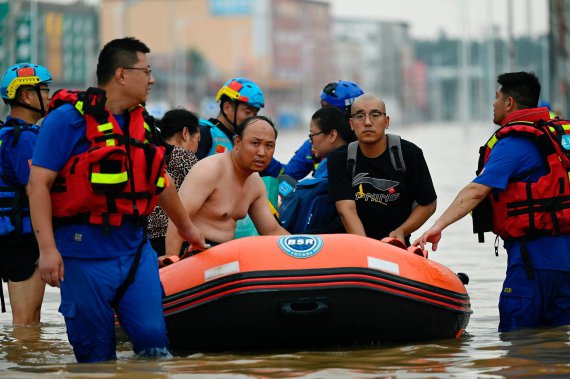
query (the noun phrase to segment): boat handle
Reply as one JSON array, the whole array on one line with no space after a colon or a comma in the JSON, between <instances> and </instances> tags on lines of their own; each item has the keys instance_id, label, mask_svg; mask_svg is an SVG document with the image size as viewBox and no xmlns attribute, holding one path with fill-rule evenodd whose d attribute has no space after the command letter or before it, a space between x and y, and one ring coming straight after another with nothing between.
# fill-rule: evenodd
<instances>
[{"instance_id":1,"label":"boat handle","mask_svg":"<svg viewBox=\"0 0 570 379\"><path fill-rule=\"evenodd\" d=\"M306 317L318 315L330 312L329 311L329 306L326 301L318 300L305 300L301 301L292 301L281 303L279 307L279 312L282 316L293 317Z\"/></svg>"}]
</instances>

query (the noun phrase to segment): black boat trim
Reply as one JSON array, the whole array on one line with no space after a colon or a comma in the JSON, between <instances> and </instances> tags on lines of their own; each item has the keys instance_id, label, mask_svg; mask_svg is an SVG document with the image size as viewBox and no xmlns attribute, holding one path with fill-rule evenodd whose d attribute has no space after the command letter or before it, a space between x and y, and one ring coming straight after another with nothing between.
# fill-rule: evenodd
<instances>
[{"instance_id":1,"label":"black boat trim","mask_svg":"<svg viewBox=\"0 0 570 379\"><path fill-rule=\"evenodd\" d=\"M338 269L327 269L256 271L229 275L166 297L163 302L165 314L175 314L207 302L216 300L221 297L255 292L274 291L278 288L286 288L291 291L305 291L309 289L316 289L325 290L347 288L363 288L369 290L374 290L427 303L439 307L462 313L471 313L468 295L448 290L381 271L363 268L342 268Z\"/></svg>"}]
</instances>

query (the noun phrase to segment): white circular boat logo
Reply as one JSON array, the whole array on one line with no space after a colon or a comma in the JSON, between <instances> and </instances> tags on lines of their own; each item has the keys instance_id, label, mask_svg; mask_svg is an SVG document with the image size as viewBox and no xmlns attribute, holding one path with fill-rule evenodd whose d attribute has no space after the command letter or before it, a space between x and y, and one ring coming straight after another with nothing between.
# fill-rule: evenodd
<instances>
[{"instance_id":1,"label":"white circular boat logo","mask_svg":"<svg viewBox=\"0 0 570 379\"><path fill-rule=\"evenodd\" d=\"M278 245L282 251L295 258L308 258L313 256L319 252L323 245L323 241L321 237L309 235L292 235L290 236L283 236L278 239Z\"/></svg>"}]
</instances>

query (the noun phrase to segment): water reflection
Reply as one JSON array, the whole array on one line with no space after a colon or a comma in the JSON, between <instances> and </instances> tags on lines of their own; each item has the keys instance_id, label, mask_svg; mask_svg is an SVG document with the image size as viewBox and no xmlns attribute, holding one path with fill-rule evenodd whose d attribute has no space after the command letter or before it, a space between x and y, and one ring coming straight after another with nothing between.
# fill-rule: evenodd
<instances>
[{"instance_id":1,"label":"water reflection","mask_svg":"<svg viewBox=\"0 0 570 379\"><path fill-rule=\"evenodd\" d=\"M467 333L460 339L444 340L421 344L398 346L386 346L367 349L332 351L311 351L274 354L195 354L162 361L135 358L128 343L119 343L118 362L83 365L76 364L71 350L64 334L64 324L42 324L38 327L18 327L4 326L0 335L1 377L26 378L33 376L54 376L66 378L134 377L138 379L155 378L212 377L251 378L291 378L296 377L319 378L374 378L379 376L412 378L427 377L483 376L490 377L524 377L552 375L563 377L570 375L570 366L568 362L570 327L526 330L503 334L497 334L494 320L493 326L487 325L486 334Z\"/></svg>"},{"instance_id":2,"label":"water reflection","mask_svg":"<svg viewBox=\"0 0 570 379\"><path fill-rule=\"evenodd\" d=\"M526 377L533 376L542 377L546 376L553 377L553 375L566 378L570 376L570 365L569 361L570 353L570 327L564 325L564 327L544 329L540 328L523 330L500 334L500 339L503 343L502 350L504 353L499 361L504 361L504 368L498 369L495 373L509 377L518 376L522 374ZM494 366L501 366L495 362Z\"/></svg>"},{"instance_id":3,"label":"water reflection","mask_svg":"<svg viewBox=\"0 0 570 379\"><path fill-rule=\"evenodd\" d=\"M1 357L5 364L9 367L13 365L26 367L30 367L60 363L67 360L72 363L73 361L69 355L72 349L61 340L62 324L50 324L42 323L35 326L4 326L0 334L1 346Z\"/></svg>"}]
</instances>

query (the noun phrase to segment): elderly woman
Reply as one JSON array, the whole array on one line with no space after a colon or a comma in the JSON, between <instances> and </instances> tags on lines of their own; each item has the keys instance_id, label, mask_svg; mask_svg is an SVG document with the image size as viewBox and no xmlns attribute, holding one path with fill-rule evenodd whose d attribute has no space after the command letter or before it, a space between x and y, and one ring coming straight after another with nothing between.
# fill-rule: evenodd
<instances>
[{"instance_id":1,"label":"elderly woman","mask_svg":"<svg viewBox=\"0 0 570 379\"><path fill-rule=\"evenodd\" d=\"M168 152L170 152L166 170L172 178L177 190L178 190L186 175L197 161L196 153L200 137L198 122L198 117L193 113L184 109L174 109L165 113L164 117L158 122L158 127L165 142ZM148 218L148 224L147 229L151 244L159 256L165 255L165 236L168 223L168 218L165 212L158 205L154 211Z\"/></svg>"}]
</instances>

